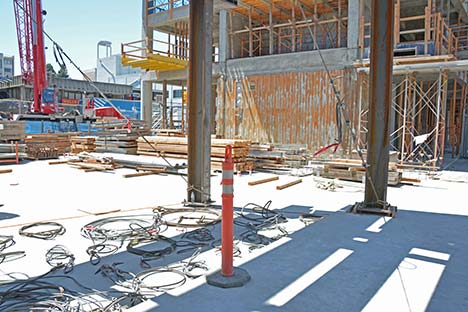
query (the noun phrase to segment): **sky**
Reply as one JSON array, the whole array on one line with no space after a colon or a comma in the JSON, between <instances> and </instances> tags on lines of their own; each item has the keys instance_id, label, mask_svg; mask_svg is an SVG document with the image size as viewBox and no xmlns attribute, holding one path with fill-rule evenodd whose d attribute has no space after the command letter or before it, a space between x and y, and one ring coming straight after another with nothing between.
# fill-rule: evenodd
<instances>
[{"instance_id":1,"label":"sky","mask_svg":"<svg viewBox=\"0 0 468 312\"><path fill-rule=\"evenodd\" d=\"M77 0L73 1L59 0L42 0L43 10L47 11L44 21L44 29L63 49L75 62L82 69L88 69L96 67L96 46L98 41L107 40L113 42L113 54L119 54L121 43L141 40L141 0ZM13 0L0 0L0 52L7 56L15 55L15 76L20 74L18 47L15 18L13 7ZM57 71L59 67L53 55L51 42L45 38L45 46L50 48L46 50L46 63L51 63ZM80 73L67 63L68 72L72 78L81 79Z\"/></svg>"}]
</instances>

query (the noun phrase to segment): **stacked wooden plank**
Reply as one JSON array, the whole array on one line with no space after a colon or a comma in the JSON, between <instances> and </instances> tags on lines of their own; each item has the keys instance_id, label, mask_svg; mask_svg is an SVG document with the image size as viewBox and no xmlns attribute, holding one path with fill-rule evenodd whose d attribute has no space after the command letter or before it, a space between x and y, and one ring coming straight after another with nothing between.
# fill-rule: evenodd
<instances>
[{"instance_id":1,"label":"stacked wooden plank","mask_svg":"<svg viewBox=\"0 0 468 312\"><path fill-rule=\"evenodd\" d=\"M3 141L19 141L24 139L25 137L25 122L21 121L0 121L0 140Z\"/></svg>"},{"instance_id":2,"label":"stacked wooden plank","mask_svg":"<svg viewBox=\"0 0 468 312\"><path fill-rule=\"evenodd\" d=\"M95 150L96 146L95 142L96 138L94 137L86 136L80 137L82 136L75 136L70 139L71 143L71 153L76 154L78 154L82 152L92 152Z\"/></svg>"},{"instance_id":3,"label":"stacked wooden plank","mask_svg":"<svg viewBox=\"0 0 468 312\"><path fill-rule=\"evenodd\" d=\"M325 178L327 178L343 180L359 182L365 182L366 169L362 165L362 163L358 160L352 160L336 159L326 163L322 169L320 175ZM395 163L389 163L389 171L388 184L394 186L399 185L402 181L402 173L398 172L397 167Z\"/></svg>"},{"instance_id":4,"label":"stacked wooden plank","mask_svg":"<svg viewBox=\"0 0 468 312\"><path fill-rule=\"evenodd\" d=\"M177 129L157 129L156 132L157 136L168 136L173 137L171 136L178 137L185 137L185 136L181 130Z\"/></svg>"},{"instance_id":5,"label":"stacked wooden plank","mask_svg":"<svg viewBox=\"0 0 468 312\"><path fill-rule=\"evenodd\" d=\"M162 156L170 158L187 159L188 151L188 143L186 137L157 136L138 138L138 155L155 156ZM241 172L253 170L253 162L248 160L247 157L249 153L251 142L246 140L233 140L211 139L211 161L213 170L220 170L224 159L226 146L229 145L233 146L232 156L236 172Z\"/></svg>"},{"instance_id":6,"label":"stacked wooden plank","mask_svg":"<svg viewBox=\"0 0 468 312\"><path fill-rule=\"evenodd\" d=\"M253 144L250 150L249 157L254 163L256 169L271 172L275 172L279 173L283 172L288 173L293 168L299 168L305 166L309 157L306 147L301 145L277 145L275 146L271 144Z\"/></svg>"},{"instance_id":7,"label":"stacked wooden plank","mask_svg":"<svg viewBox=\"0 0 468 312\"><path fill-rule=\"evenodd\" d=\"M121 133L119 134L112 134L102 135L97 138L95 142L96 147L94 151L102 153L107 152L113 153L124 154L137 155L137 140L139 136L135 134L125 134Z\"/></svg>"},{"instance_id":8,"label":"stacked wooden plank","mask_svg":"<svg viewBox=\"0 0 468 312\"><path fill-rule=\"evenodd\" d=\"M121 129L127 129L129 128L133 130L142 130L146 129L145 124L145 122L140 120L121 120L114 118L104 118L95 122L94 122L92 126L94 129L106 131L106 130Z\"/></svg>"},{"instance_id":9,"label":"stacked wooden plank","mask_svg":"<svg viewBox=\"0 0 468 312\"><path fill-rule=\"evenodd\" d=\"M71 145L70 141L70 137L77 135L74 133L58 133L54 134L39 134L29 135L25 138L27 158L35 160L42 159L47 159L56 158L59 156L70 152Z\"/></svg>"}]
</instances>

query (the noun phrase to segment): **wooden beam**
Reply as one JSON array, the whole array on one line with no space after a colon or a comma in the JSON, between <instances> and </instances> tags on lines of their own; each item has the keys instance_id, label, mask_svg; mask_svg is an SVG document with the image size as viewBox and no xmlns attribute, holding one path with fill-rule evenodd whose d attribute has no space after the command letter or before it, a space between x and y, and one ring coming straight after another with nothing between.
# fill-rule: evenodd
<instances>
[{"instance_id":1,"label":"wooden beam","mask_svg":"<svg viewBox=\"0 0 468 312\"><path fill-rule=\"evenodd\" d=\"M268 5L273 5L273 7L280 11L282 13L283 13L289 17L291 17L291 16L290 12L282 7L275 3L271 2L271 0L259 0L262 2Z\"/></svg>"},{"instance_id":2,"label":"wooden beam","mask_svg":"<svg viewBox=\"0 0 468 312\"><path fill-rule=\"evenodd\" d=\"M282 190L298 184L301 183L302 183L302 179L298 179L300 180L296 180L286 184L280 185L279 185L275 188L278 190Z\"/></svg>"},{"instance_id":3,"label":"wooden beam","mask_svg":"<svg viewBox=\"0 0 468 312\"><path fill-rule=\"evenodd\" d=\"M277 176L275 177L274 177L258 180L249 182L248 184L249 186L253 186L258 185L275 181L279 180L279 177Z\"/></svg>"},{"instance_id":4,"label":"wooden beam","mask_svg":"<svg viewBox=\"0 0 468 312\"><path fill-rule=\"evenodd\" d=\"M123 177L126 178L138 177L152 175L156 175L161 173L164 171L148 171L146 172L141 172L129 174L124 174Z\"/></svg>"}]
</instances>

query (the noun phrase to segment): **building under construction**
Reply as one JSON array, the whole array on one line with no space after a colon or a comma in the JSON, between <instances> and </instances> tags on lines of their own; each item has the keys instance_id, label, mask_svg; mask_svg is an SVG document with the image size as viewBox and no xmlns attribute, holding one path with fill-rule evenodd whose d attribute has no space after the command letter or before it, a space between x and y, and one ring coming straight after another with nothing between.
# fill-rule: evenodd
<instances>
[{"instance_id":1,"label":"building under construction","mask_svg":"<svg viewBox=\"0 0 468 312\"><path fill-rule=\"evenodd\" d=\"M141 102L125 113L113 98L132 92L132 86L57 78L42 81L41 87L56 88L59 102L92 93L96 98L82 109L92 118L72 129L41 124L41 134L33 131L31 122L0 120L0 163L10 163L0 167L0 311L84 311L94 312L193 311L419 311L468 311L468 243L468 208L465 197L468 179L468 2L455 0L141 0L141 37L121 44L121 55L108 57L141 72ZM14 0L21 65L21 76L0 85L12 97L32 100L32 117L48 116L48 123L65 122L58 114L45 112L47 89L39 89L36 77L43 11L40 0ZM47 38L63 62L80 70L53 36L57 30L47 30ZM168 92L174 90L183 103L174 105ZM98 56L98 62L115 82L115 76ZM30 43L36 54L26 53Z\"/></svg>"},{"instance_id":2,"label":"building under construction","mask_svg":"<svg viewBox=\"0 0 468 312\"><path fill-rule=\"evenodd\" d=\"M350 156L358 144L365 148L367 141L368 77L370 37L370 1L258 1L215 1L213 26L213 92L212 117L213 130L219 137L248 139L256 142L282 144L302 144L315 151L334 142L338 138L334 87L343 99L348 117L343 128L343 144L338 153L342 156ZM391 115L391 145L402 164L438 166L442 165L445 148L452 149L452 157L461 153L466 87L467 29L468 16L463 1L402 1L395 2L394 67L393 101ZM121 45L124 63L147 70L146 83L157 82L187 86L189 34L189 13L187 1L143 1L146 36L139 41ZM358 142L352 142L350 128L358 132ZM416 145L415 137L424 141Z\"/></svg>"}]
</instances>

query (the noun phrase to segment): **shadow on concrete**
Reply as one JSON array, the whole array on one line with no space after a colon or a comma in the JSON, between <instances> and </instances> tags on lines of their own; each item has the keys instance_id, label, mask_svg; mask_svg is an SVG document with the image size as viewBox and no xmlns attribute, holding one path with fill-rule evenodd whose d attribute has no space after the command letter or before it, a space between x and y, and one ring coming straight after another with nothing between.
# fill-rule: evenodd
<instances>
[{"instance_id":1,"label":"shadow on concrete","mask_svg":"<svg viewBox=\"0 0 468 312\"><path fill-rule=\"evenodd\" d=\"M0 212L0 220L6 220L15 218L19 217L19 215L11 213ZM3 206L0 206L0 210L2 209L1 207Z\"/></svg>"},{"instance_id":2,"label":"shadow on concrete","mask_svg":"<svg viewBox=\"0 0 468 312\"><path fill-rule=\"evenodd\" d=\"M159 306L150 310L136 307L132 311L305 311L361 311L414 248L419 248L444 253L450 255L450 260L441 262L434 259L435 263L445 264L445 268L428 305L428 311L468 311L468 271L466 267L468 260L468 217L463 216L404 211L399 211L396 218L381 226L380 232L366 230L381 217L368 215L357 215L341 212L334 213L317 211L318 214L328 215L324 219L289 235L282 244L245 263L241 267L250 273L252 279L244 288L228 289L220 289L205 284L195 287L180 295L172 295L168 293L153 299ZM76 265L72 275L87 286L92 280L92 287L97 290L106 291L110 290L114 283L95 273L101 264L124 263L118 268L135 273L144 270L140 265L140 257L124 251L101 259L100 265L94 266L90 262ZM344 250L350 253L345 259L295 295L281 306L275 306L268 303L269 299L303 276L339 250ZM151 263L152 267L164 266L190 257L191 253L173 253ZM308 213L311 207L297 206L292 205L280 210L290 217L295 219L302 213ZM209 227L216 239L220 238L220 224ZM147 244L144 249L152 249L166 247L161 242ZM240 234L246 230L235 225L235 236ZM65 285L74 285L68 281L60 280ZM213 249L211 245L206 245L203 250ZM173 239L182 239L182 232ZM364 238L368 241L358 241L354 238ZM388 298L390 305L393 298Z\"/></svg>"},{"instance_id":3,"label":"shadow on concrete","mask_svg":"<svg viewBox=\"0 0 468 312\"><path fill-rule=\"evenodd\" d=\"M453 159L450 153L445 153L444 158L444 164L441 169L448 171L463 172L468 172L468 159L463 158L460 156L455 156Z\"/></svg>"},{"instance_id":4,"label":"shadow on concrete","mask_svg":"<svg viewBox=\"0 0 468 312\"><path fill-rule=\"evenodd\" d=\"M398 216L383 226L380 233L365 231L380 217L374 216L336 213L290 236L290 241L241 266L251 274L252 280L244 288L224 290L204 284L180 296L165 295L155 299L159 306L155 311L322 311L361 311L392 274L413 248L420 248L444 253L450 255L443 274L432 295L428 307L428 311L468 311L468 271L465 266L468 261L468 217L407 211L399 211ZM269 299L340 249L348 250L353 253L343 261L280 307L267 304ZM365 243L352 240L356 237L367 238ZM393 298L388 298L388 306L381 309L390 308Z\"/></svg>"}]
</instances>

